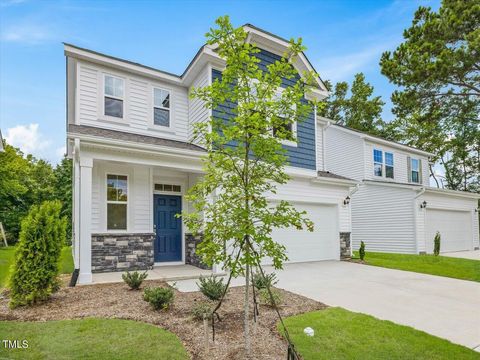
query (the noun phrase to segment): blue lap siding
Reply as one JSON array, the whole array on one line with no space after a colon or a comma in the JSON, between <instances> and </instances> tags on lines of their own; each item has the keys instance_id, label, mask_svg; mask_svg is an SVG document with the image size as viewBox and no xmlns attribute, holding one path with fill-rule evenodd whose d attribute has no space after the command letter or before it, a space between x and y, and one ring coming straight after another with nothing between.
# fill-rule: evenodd
<instances>
[{"instance_id":1,"label":"blue lap siding","mask_svg":"<svg viewBox=\"0 0 480 360\"><path fill-rule=\"evenodd\" d=\"M287 154L290 167L291 166L307 169L315 170L316 168L315 124L314 112L312 110L308 117L303 121L297 124L297 147L284 145L284 148L287 149ZM217 118L227 120L234 117L232 110L236 105L228 101L214 109L212 115ZM258 65L262 70L266 71L266 67L271 64L280 59L280 56L269 52L262 49L256 56L262 61ZM282 86L285 87L291 86L295 83L296 79L283 79ZM212 71L212 80L221 79L221 72L214 69ZM306 99L302 100L306 103Z\"/></svg>"}]
</instances>

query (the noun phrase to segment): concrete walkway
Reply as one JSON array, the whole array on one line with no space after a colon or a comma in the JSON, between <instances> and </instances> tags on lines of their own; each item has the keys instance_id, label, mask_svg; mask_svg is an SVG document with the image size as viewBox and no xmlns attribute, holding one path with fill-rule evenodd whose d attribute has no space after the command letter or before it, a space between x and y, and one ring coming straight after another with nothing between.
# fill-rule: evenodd
<instances>
[{"instance_id":1,"label":"concrete walkway","mask_svg":"<svg viewBox=\"0 0 480 360\"><path fill-rule=\"evenodd\" d=\"M155 280L172 281L190 279L197 279L201 276L208 276L212 274L212 270L205 270L189 265L174 265L172 266L159 266L147 271L148 275L147 280ZM122 272L109 272L107 273L97 273L92 275L93 283L94 284L122 282Z\"/></svg>"},{"instance_id":2,"label":"concrete walkway","mask_svg":"<svg viewBox=\"0 0 480 360\"><path fill-rule=\"evenodd\" d=\"M460 258L476 260L480 260L480 250L473 250L469 251L463 251L455 252L441 253L441 256L453 257Z\"/></svg>"},{"instance_id":3,"label":"concrete walkway","mask_svg":"<svg viewBox=\"0 0 480 360\"><path fill-rule=\"evenodd\" d=\"M480 283L371 266L337 261L288 264L277 276L279 280L277 287L317 300L332 306L339 306L352 311L369 314L381 319L389 320L400 324L407 325L462 345L480 350ZM198 291L194 279L176 282L177 288L181 291ZM235 279L233 286L242 285L243 279ZM271 273L271 267L265 270Z\"/></svg>"}]
</instances>

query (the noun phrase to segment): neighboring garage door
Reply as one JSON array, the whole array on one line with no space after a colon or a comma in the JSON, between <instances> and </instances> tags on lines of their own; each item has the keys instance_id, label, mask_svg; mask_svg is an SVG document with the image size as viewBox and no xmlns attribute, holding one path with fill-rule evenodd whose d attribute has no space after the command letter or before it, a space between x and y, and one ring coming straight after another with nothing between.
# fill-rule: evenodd
<instances>
[{"instance_id":1,"label":"neighboring garage door","mask_svg":"<svg viewBox=\"0 0 480 360\"><path fill-rule=\"evenodd\" d=\"M437 231L439 231L441 235L441 252L457 251L470 250L472 247L472 220L470 212L464 211L457 211L433 209L427 209L426 222L427 252L432 253L433 251L433 240Z\"/></svg>"},{"instance_id":2,"label":"neighboring garage door","mask_svg":"<svg viewBox=\"0 0 480 360\"><path fill-rule=\"evenodd\" d=\"M339 238L338 229L337 210L336 206L320 204L308 204L292 203L299 212L305 210L309 219L313 221L315 226L313 232L301 231L291 228L274 230L271 237L276 241L286 246L289 262L300 262L324 260L339 259Z\"/></svg>"}]
</instances>

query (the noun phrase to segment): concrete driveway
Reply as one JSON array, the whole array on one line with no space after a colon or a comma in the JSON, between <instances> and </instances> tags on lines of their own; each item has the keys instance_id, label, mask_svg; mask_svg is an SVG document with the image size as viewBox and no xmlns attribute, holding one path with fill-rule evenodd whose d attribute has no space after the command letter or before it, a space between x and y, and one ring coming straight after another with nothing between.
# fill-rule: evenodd
<instances>
[{"instance_id":1,"label":"concrete driveway","mask_svg":"<svg viewBox=\"0 0 480 360\"><path fill-rule=\"evenodd\" d=\"M359 312L412 327L465 346L480 351L480 283L371 266L339 261L323 261L307 263L286 264L283 271L276 273L279 280L278 287L314 299L332 306L339 306L355 312ZM176 287L181 291L198 291L197 280L182 280L176 282ZM245 283L243 278L232 279L231 286L241 286ZM266 272L272 272L273 268L265 267Z\"/></svg>"},{"instance_id":2,"label":"concrete driveway","mask_svg":"<svg viewBox=\"0 0 480 360\"><path fill-rule=\"evenodd\" d=\"M441 256L453 257L460 258L476 260L480 260L480 250L473 250L469 251L465 251L453 252L441 253Z\"/></svg>"},{"instance_id":3,"label":"concrete driveway","mask_svg":"<svg viewBox=\"0 0 480 360\"><path fill-rule=\"evenodd\" d=\"M286 290L303 295L333 306L339 306L352 311L369 314L381 319L390 320L399 324L407 325L462 345L480 350L480 283L370 266L336 261L289 264L285 265L284 270L278 273L279 282L277 286Z\"/></svg>"}]
</instances>

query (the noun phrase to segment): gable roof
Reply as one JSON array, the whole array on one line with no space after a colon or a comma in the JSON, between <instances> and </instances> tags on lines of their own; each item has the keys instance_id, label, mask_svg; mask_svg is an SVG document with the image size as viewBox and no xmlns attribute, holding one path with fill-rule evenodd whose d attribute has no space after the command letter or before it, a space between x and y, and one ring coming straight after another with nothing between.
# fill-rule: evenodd
<instances>
[{"instance_id":1,"label":"gable roof","mask_svg":"<svg viewBox=\"0 0 480 360\"><path fill-rule=\"evenodd\" d=\"M189 86L193 80L194 76L190 76L191 74L201 70L208 61L219 67L223 66L223 61L214 50L214 46L202 45L185 69L180 75L149 66L133 61L120 58L64 42L64 51L66 56L77 58L101 64L119 67L131 72L137 73L145 76L156 77L160 78L165 81L182 85ZM260 48L267 47L269 48L264 50L271 50L275 51L281 55L288 46L289 41L255 26L250 24L246 24L242 26L251 36L249 41L255 41ZM304 70L315 72L318 86L318 89L314 89L319 97L323 98L328 95L328 90L313 66L303 52L299 56L295 64L300 73Z\"/></svg>"},{"instance_id":2,"label":"gable roof","mask_svg":"<svg viewBox=\"0 0 480 360\"><path fill-rule=\"evenodd\" d=\"M409 151L429 157L435 155L435 154L404 144L377 136L371 135L365 132L342 125L335 122L331 119L319 116L317 116L317 121L320 121L324 123L328 123L331 122L331 126L347 132L358 136L361 138L374 142L381 143L381 144L401 149L405 151Z\"/></svg>"}]
</instances>

